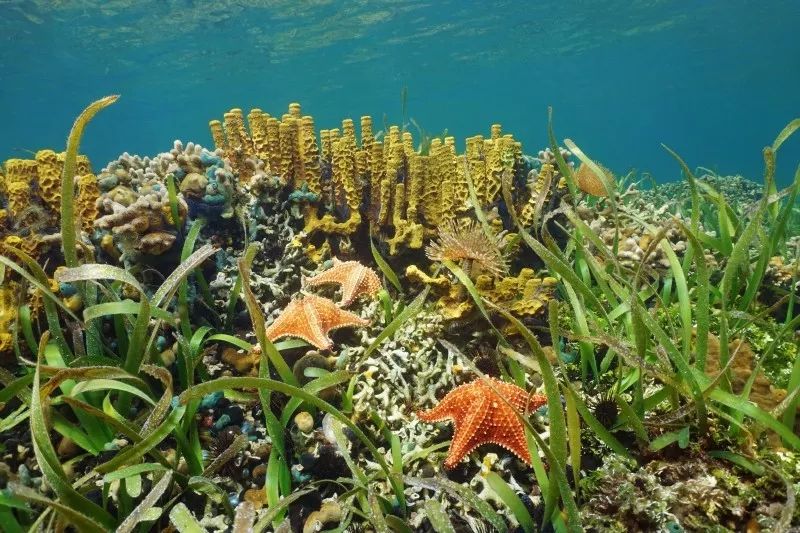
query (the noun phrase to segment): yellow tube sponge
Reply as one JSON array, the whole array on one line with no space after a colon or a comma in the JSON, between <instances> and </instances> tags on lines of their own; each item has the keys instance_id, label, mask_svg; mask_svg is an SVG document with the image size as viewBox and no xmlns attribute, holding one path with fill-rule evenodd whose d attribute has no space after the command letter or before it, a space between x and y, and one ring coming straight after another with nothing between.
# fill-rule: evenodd
<instances>
[{"instance_id":1,"label":"yellow tube sponge","mask_svg":"<svg viewBox=\"0 0 800 533\"><path fill-rule=\"evenodd\" d=\"M52 211L59 213L61 200L61 172L64 165L59 163L57 154L52 150L41 150L36 153L37 172L39 188L39 193L42 200Z\"/></svg>"},{"instance_id":2,"label":"yellow tube sponge","mask_svg":"<svg viewBox=\"0 0 800 533\"><path fill-rule=\"evenodd\" d=\"M360 182L356 177L355 156L356 145L354 125L352 119L347 119L342 122L342 136L339 142L339 150L341 155L339 162L341 178L344 189L347 204L351 211L351 214L358 211L360 207L362 198L362 190Z\"/></svg>"},{"instance_id":3,"label":"yellow tube sponge","mask_svg":"<svg viewBox=\"0 0 800 533\"><path fill-rule=\"evenodd\" d=\"M6 178L5 177L6 186L6 192L9 212L12 218L17 218L31 204L31 188L32 182L36 177L37 165L35 160L14 159L10 159L5 162Z\"/></svg>"},{"instance_id":4,"label":"yellow tube sponge","mask_svg":"<svg viewBox=\"0 0 800 533\"><path fill-rule=\"evenodd\" d=\"M442 170L442 164L441 154L442 146L440 138L435 138L431 143L427 164L428 170L428 174L421 191L422 199L423 216L427 225L433 227L437 226L440 222L441 218L441 205L440 201Z\"/></svg>"},{"instance_id":5,"label":"yellow tube sponge","mask_svg":"<svg viewBox=\"0 0 800 533\"><path fill-rule=\"evenodd\" d=\"M372 151L370 159L370 193L369 216L370 220L378 225L383 221L388 219L388 195L384 195L383 186L385 179L385 170L383 154L383 144L376 141L372 143Z\"/></svg>"},{"instance_id":6,"label":"yellow tube sponge","mask_svg":"<svg viewBox=\"0 0 800 533\"><path fill-rule=\"evenodd\" d=\"M305 174L304 178L310 192L319 195L321 192L321 183L319 149L317 142L313 118L310 116L304 116L301 120L301 148L303 160L303 167Z\"/></svg>"},{"instance_id":7,"label":"yellow tube sponge","mask_svg":"<svg viewBox=\"0 0 800 533\"><path fill-rule=\"evenodd\" d=\"M412 222L420 222L418 209L422 198L422 193L425 180L425 174L427 158L416 153L413 151L408 159L408 174L406 178L407 186L407 219Z\"/></svg>"},{"instance_id":8,"label":"yellow tube sponge","mask_svg":"<svg viewBox=\"0 0 800 533\"><path fill-rule=\"evenodd\" d=\"M301 109L301 105L296 102L294 102L289 104L288 109L289 113L293 118L300 119L302 115Z\"/></svg>"},{"instance_id":9,"label":"yellow tube sponge","mask_svg":"<svg viewBox=\"0 0 800 533\"><path fill-rule=\"evenodd\" d=\"M209 127L214 144L216 149L226 151L228 150L222 123L218 120L211 120L209 123Z\"/></svg>"},{"instance_id":10,"label":"yellow tube sponge","mask_svg":"<svg viewBox=\"0 0 800 533\"><path fill-rule=\"evenodd\" d=\"M6 280L0 287L0 354L4 355L13 353L13 336L11 332L13 327L17 320L17 310L20 304L21 288L16 282Z\"/></svg>"},{"instance_id":11,"label":"yellow tube sponge","mask_svg":"<svg viewBox=\"0 0 800 533\"><path fill-rule=\"evenodd\" d=\"M270 173L277 176L280 172L282 158L280 136L280 121L274 117L268 117L266 124L266 132L269 157L268 161L265 161L269 166Z\"/></svg>"},{"instance_id":12,"label":"yellow tube sponge","mask_svg":"<svg viewBox=\"0 0 800 533\"><path fill-rule=\"evenodd\" d=\"M361 148L366 151L368 167L371 163L372 151L372 146L375 141L372 125L372 120L371 116L362 116L360 120L361 130Z\"/></svg>"},{"instance_id":13,"label":"yellow tube sponge","mask_svg":"<svg viewBox=\"0 0 800 533\"><path fill-rule=\"evenodd\" d=\"M85 174L77 178L78 194L75 200L76 206L76 212L79 218L82 229L89 234L94 227L94 222L99 215L97 205L97 201L100 195L97 178L92 174Z\"/></svg>"},{"instance_id":14,"label":"yellow tube sponge","mask_svg":"<svg viewBox=\"0 0 800 533\"><path fill-rule=\"evenodd\" d=\"M305 177L304 160L302 151L301 130L301 118L292 116L287 120L289 125L292 165L292 181L295 185L295 188L301 187ZM297 109L299 110L299 104Z\"/></svg>"},{"instance_id":15,"label":"yellow tube sponge","mask_svg":"<svg viewBox=\"0 0 800 533\"><path fill-rule=\"evenodd\" d=\"M294 167L292 157L293 148L292 141L292 133L290 124L286 121L280 121L279 126L280 154L279 163L277 169L277 173L288 185L294 185L293 176Z\"/></svg>"},{"instance_id":16,"label":"yellow tube sponge","mask_svg":"<svg viewBox=\"0 0 800 533\"><path fill-rule=\"evenodd\" d=\"M269 148L267 134L267 122L269 118L268 114L264 113L261 109L255 108L250 111L248 115L248 122L250 129L253 146L255 155L264 162L269 162Z\"/></svg>"},{"instance_id":17,"label":"yellow tube sponge","mask_svg":"<svg viewBox=\"0 0 800 533\"><path fill-rule=\"evenodd\" d=\"M252 141L249 136L245 125L243 111L239 108L234 108L229 113L231 117L230 119L230 123L234 131L234 135L235 141L234 148L242 150L245 157L250 157L254 155L252 144ZM228 133L229 141L230 142L231 133Z\"/></svg>"},{"instance_id":18,"label":"yellow tube sponge","mask_svg":"<svg viewBox=\"0 0 800 533\"><path fill-rule=\"evenodd\" d=\"M394 228L394 235L385 241L389 246L389 254L394 255L398 252L400 245L404 244L407 248L414 249L419 249L423 246L424 229L422 225L411 222L405 218L404 208L405 186L403 183L396 183L395 190L393 208L392 224Z\"/></svg>"}]
</instances>

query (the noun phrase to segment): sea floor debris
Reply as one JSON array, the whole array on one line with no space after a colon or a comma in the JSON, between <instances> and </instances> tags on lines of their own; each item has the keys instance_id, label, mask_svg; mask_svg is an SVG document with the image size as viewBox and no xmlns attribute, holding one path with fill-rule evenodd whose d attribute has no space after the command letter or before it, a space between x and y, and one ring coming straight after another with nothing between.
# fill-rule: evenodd
<instances>
[{"instance_id":1,"label":"sea floor debris","mask_svg":"<svg viewBox=\"0 0 800 533\"><path fill-rule=\"evenodd\" d=\"M148 158L125 153L94 175L87 157L42 149L32 160L8 159L0 172L0 523L10 530L151 531L787 531L800 525L795 495L800 490L798 256L800 176L779 191L772 163L761 186L742 177L696 176L678 159L687 181L648 188L632 176L617 177L568 140L528 156L519 141L494 123L487 134L469 137L461 155L453 137L417 139L402 126L375 133L369 116L320 131L297 103L280 115L234 109L210 123L215 148L177 141L170 150ZM63 219L61 188L75 186L74 221ZM769 163L781 145L767 149Z\"/></svg>"}]
</instances>

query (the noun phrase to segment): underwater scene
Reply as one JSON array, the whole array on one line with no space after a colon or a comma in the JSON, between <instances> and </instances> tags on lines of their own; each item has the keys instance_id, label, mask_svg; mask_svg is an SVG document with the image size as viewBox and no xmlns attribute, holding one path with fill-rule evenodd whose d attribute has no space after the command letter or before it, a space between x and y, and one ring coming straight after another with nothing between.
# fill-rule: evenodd
<instances>
[{"instance_id":1,"label":"underwater scene","mask_svg":"<svg viewBox=\"0 0 800 533\"><path fill-rule=\"evenodd\" d=\"M800 9L795 0L533 2L450 0L0 0L0 417L0 530L8 532L437 532L800 532L800 259Z\"/></svg>"}]
</instances>

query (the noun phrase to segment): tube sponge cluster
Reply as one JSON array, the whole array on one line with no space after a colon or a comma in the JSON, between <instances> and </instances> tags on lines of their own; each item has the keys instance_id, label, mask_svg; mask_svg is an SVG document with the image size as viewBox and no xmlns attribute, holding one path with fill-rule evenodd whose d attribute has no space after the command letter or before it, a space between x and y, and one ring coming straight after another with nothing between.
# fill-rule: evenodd
<instances>
[{"instance_id":1,"label":"tube sponge cluster","mask_svg":"<svg viewBox=\"0 0 800 533\"><path fill-rule=\"evenodd\" d=\"M58 229L60 219L61 181L65 157L65 153L57 153L53 150L46 149L36 152L34 159L9 159L2 164L3 170L0 174L0 206L4 201L5 207L0 212L0 237L4 244L20 248L30 255L37 257L49 249L51 244L57 244L60 240ZM77 211L81 225L85 230L94 221L94 214L83 206L93 205L97 197L95 192L87 185L94 179L87 156L79 155L77 160L76 175L76 182L80 184L76 198Z\"/></svg>"},{"instance_id":2,"label":"tube sponge cluster","mask_svg":"<svg viewBox=\"0 0 800 533\"><path fill-rule=\"evenodd\" d=\"M404 249L420 249L440 224L467 216L470 208L468 177L472 179L478 203L490 212L498 203L502 177L507 173L514 177L512 187L520 188L518 195L528 194L523 182L527 171L521 144L509 134L504 134L499 123L491 126L489 136L477 135L466 139L466 151L459 155L454 137L446 136L416 146L412 133L393 125L380 134L375 135L371 116L360 117L360 136L356 132L356 123L351 119L344 119L339 128L315 130L314 118L302 114L301 105L293 102L279 119L259 109L248 112L246 125L243 111L237 108L225 113L223 119L210 121L210 130L215 143L240 176L249 176L259 160L266 172L279 178L294 191L292 198L303 205L306 235L351 236L368 223L383 236L392 255Z\"/></svg>"}]
</instances>

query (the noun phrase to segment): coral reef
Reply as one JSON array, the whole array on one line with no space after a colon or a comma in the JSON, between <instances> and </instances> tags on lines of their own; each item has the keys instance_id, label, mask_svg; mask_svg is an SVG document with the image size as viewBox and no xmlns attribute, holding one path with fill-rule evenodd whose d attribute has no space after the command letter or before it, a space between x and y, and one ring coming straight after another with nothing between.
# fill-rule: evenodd
<instances>
[{"instance_id":1,"label":"coral reef","mask_svg":"<svg viewBox=\"0 0 800 533\"><path fill-rule=\"evenodd\" d=\"M0 172L0 205L5 205L4 209L0 209L0 238L5 244L19 248L34 258L38 258L60 246L59 219L61 196L61 176L63 169L65 154L46 149L36 152L34 159L10 159L5 161ZM78 155L76 167L76 182L78 186L78 193L75 199L77 216L84 231L93 224L95 212L85 207L95 202L97 190L91 185L94 178L87 156Z\"/></svg>"},{"instance_id":2,"label":"coral reef","mask_svg":"<svg viewBox=\"0 0 800 533\"><path fill-rule=\"evenodd\" d=\"M243 112L236 108L224 115L223 121L213 120L210 127L216 146L243 176L248 161L261 161L268 175L277 176L296 193L294 198L301 204L305 220L304 235L310 240L317 232L327 237L336 237L335 247L349 248L351 238L369 223L383 238L392 256L406 249L420 249L439 225L468 215L470 210L468 176L472 180L480 207L489 210L497 204L502 176L508 170L514 177L515 195L520 197L520 205L525 204L529 192L522 184L529 165L522 155L521 144L494 124L489 139L479 135L468 138L466 152L462 155L456 154L454 138L434 139L427 154L415 148L412 134L396 126L389 127L381 141L373 133L371 116L361 117L360 141L356 139L355 125L351 119L345 119L340 128L320 130L318 141L312 117L302 115L299 104L291 104L289 111L279 119L255 108L248 115L249 133L245 127ZM316 254L319 244L308 244L308 254Z\"/></svg>"},{"instance_id":3,"label":"coral reef","mask_svg":"<svg viewBox=\"0 0 800 533\"><path fill-rule=\"evenodd\" d=\"M125 153L102 169L96 182L100 193L96 203L97 215L94 238L100 248L112 257L122 256L120 260L133 259L140 255L158 256L175 249L176 243L180 243L181 231L187 217L228 218L233 217L233 204L238 195L234 175L229 164L221 157L197 144L175 141L173 149L151 158L135 156ZM169 180L173 180L180 194L176 194L175 209L177 213L177 221L170 201Z\"/></svg>"}]
</instances>

